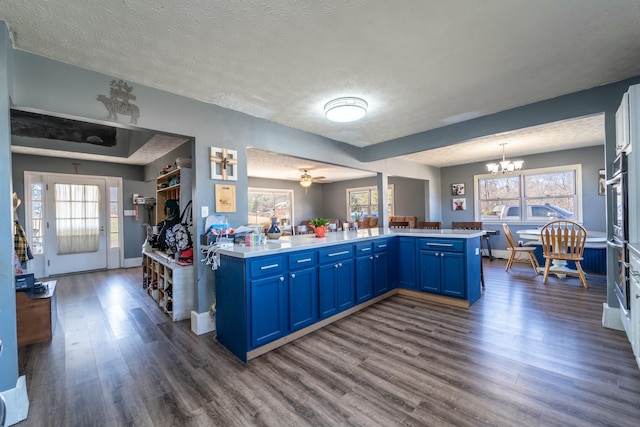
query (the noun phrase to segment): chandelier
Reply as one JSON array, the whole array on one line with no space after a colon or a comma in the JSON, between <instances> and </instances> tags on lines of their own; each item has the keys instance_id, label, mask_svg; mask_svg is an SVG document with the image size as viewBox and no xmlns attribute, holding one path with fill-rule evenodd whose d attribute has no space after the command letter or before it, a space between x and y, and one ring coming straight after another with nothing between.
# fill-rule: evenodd
<instances>
[{"instance_id":1,"label":"chandelier","mask_svg":"<svg viewBox=\"0 0 640 427\"><path fill-rule=\"evenodd\" d=\"M495 174L501 173L503 174L516 171L521 169L523 165L523 160L517 160L511 161L505 159L505 147L506 143L501 143L502 149L502 161L498 163L490 163L486 165L490 173Z\"/></svg>"},{"instance_id":2,"label":"chandelier","mask_svg":"<svg viewBox=\"0 0 640 427\"><path fill-rule=\"evenodd\" d=\"M306 188L310 187L313 181L311 175L308 174L306 169L305 171L304 169L304 173L301 177L299 182L302 187Z\"/></svg>"}]
</instances>

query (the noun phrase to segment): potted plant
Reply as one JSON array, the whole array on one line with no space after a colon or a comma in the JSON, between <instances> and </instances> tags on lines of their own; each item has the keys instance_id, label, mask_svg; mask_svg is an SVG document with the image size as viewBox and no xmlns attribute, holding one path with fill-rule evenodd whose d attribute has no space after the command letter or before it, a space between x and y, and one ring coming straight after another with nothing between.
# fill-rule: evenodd
<instances>
[{"instance_id":1,"label":"potted plant","mask_svg":"<svg viewBox=\"0 0 640 427\"><path fill-rule=\"evenodd\" d=\"M363 213L361 212L355 212L354 214L354 218L357 224L358 229L362 228L362 223Z\"/></svg>"},{"instance_id":2,"label":"potted plant","mask_svg":"<svg viewBox=\"0 0 640 427\"><path fill-rule=\"evenodd\" d=\"M325 237L326 235L326 225L330 222L326 219L320 218L312 218L310 221L310 226L314 229L316 237Z\"/></svg>"}]
</instances>

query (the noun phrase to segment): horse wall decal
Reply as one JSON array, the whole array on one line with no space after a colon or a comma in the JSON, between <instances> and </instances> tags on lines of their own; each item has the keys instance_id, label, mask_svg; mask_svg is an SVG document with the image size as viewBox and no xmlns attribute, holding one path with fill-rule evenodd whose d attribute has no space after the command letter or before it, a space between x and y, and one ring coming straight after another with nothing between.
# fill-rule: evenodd
<instances>
[{"instance_id":1,"label":"horse wall decal","mask_svg":"<svg viewBox=\"0 0 640 427\"><path fill-rule=\"evenodd\" d=\"M127 115L131 115L131 123L136 124L139 117L140 113L138 106L113 98L109 98L104 95L98 95L97 100L103 103L108 111L109 115L108 119L112 119L117 120L118 118L117 114Z\"/></svg>"}]
</instances>

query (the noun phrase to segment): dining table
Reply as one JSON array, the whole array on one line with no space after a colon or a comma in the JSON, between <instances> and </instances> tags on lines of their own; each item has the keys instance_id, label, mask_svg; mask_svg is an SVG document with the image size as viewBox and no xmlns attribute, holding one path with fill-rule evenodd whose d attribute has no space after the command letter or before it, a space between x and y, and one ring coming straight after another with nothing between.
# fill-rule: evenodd
<instances>
[{"instance_id":1,"label":"dining table","mask_svg":"<svg viewBox=\"0 0 640 427\"><path fill-rule=\"evenodd\" d=\"M532 245L541 244L541 228L537 228L533 229L524 229L515 231L519 238L519 243L525 240L524 245ZM587 234L585 243L585 247L600 248L605 248L607 240L607 233L599 231L591 231L587 230ZM567 261L554 259L552 262L552 268L555 270L566 271L570 273L578 271L567 267ZM544 272L544 267L542 266L537 269L539 273ZM557 277L563 278L567 275L556 273Z\"/></svg>"}]
</instances>

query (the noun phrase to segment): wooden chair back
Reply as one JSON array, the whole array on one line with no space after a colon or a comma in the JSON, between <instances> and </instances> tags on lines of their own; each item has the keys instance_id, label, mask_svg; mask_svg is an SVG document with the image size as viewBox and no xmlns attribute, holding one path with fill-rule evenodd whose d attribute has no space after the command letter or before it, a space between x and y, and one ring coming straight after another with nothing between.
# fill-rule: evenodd
<instances>
[{"instance_id":1,"label":"wooden chair back","mask_svg":"<svg viewBox=\"0 0 640 427\"><path fill-rule=\"evenodd\" d=\"M513 248L517 247L517 242L513 235L509 226L505 223L503 223L502 226L504 234L506 239L507 245L509 248Z\"/></svg>"},{"instance_id":2,"label":"wooden chair back","mask_svg":"<svg viewBox=\"0 0 640 427\"><path fill-rule=\"evenodd\" d=\"M418 224L418 228L421 229L441 229L442 227L442 222L419 222Z\"/></svg>"},{"instance_id":3,"label":"wooden chair back","mask_svg":"<svg viewBox=\"0 0 640 427\"><path fill-rule=\"evenodd\" d=\"M389 222L389 228L409 228L409 222L405 221L391 221L393 222Z\"/></svg>"},{"instance_id":4,"label":"wooden chair back","mask_svg":"<svg viewBox=\"0 0 640 427\"><path fill-rule=\"evenodd\" d=\"M582 261L587 234L586 229L580 224L576 222L567 220L557 220L547 223L541 230L541 236L543 255L552 259L561 260L574 260Z\"/></svg>"},{"instance_id":5,"label":"wooden chair back","mask_svg":"<svg viewBox=\"0 0 640 427\"><path fill-rule=\"evenodd\" d=\"M541 229L541 238L543 253L545 260L545 267L543 283L546 283L549 272L550 273L579 275L584 288L588 288L588 284L583 270L581 266L587 234L586 229L580 224L576 222L567 220L556 220L548 223ZM554 266L553 261L574 261L577 270L572 270L559 266Z\"/></svg>"},{"instance_id":6,"label":"wooden chair back","mask_svg":"<svg viewBox=\"0 0 640 427\"><path fill-rule=\"evenodd\" d=\"M482 230L483 228L483 223L481 222L452 222L452 229L456 229L477 230Z\"/></svg>"}]
</instances>

